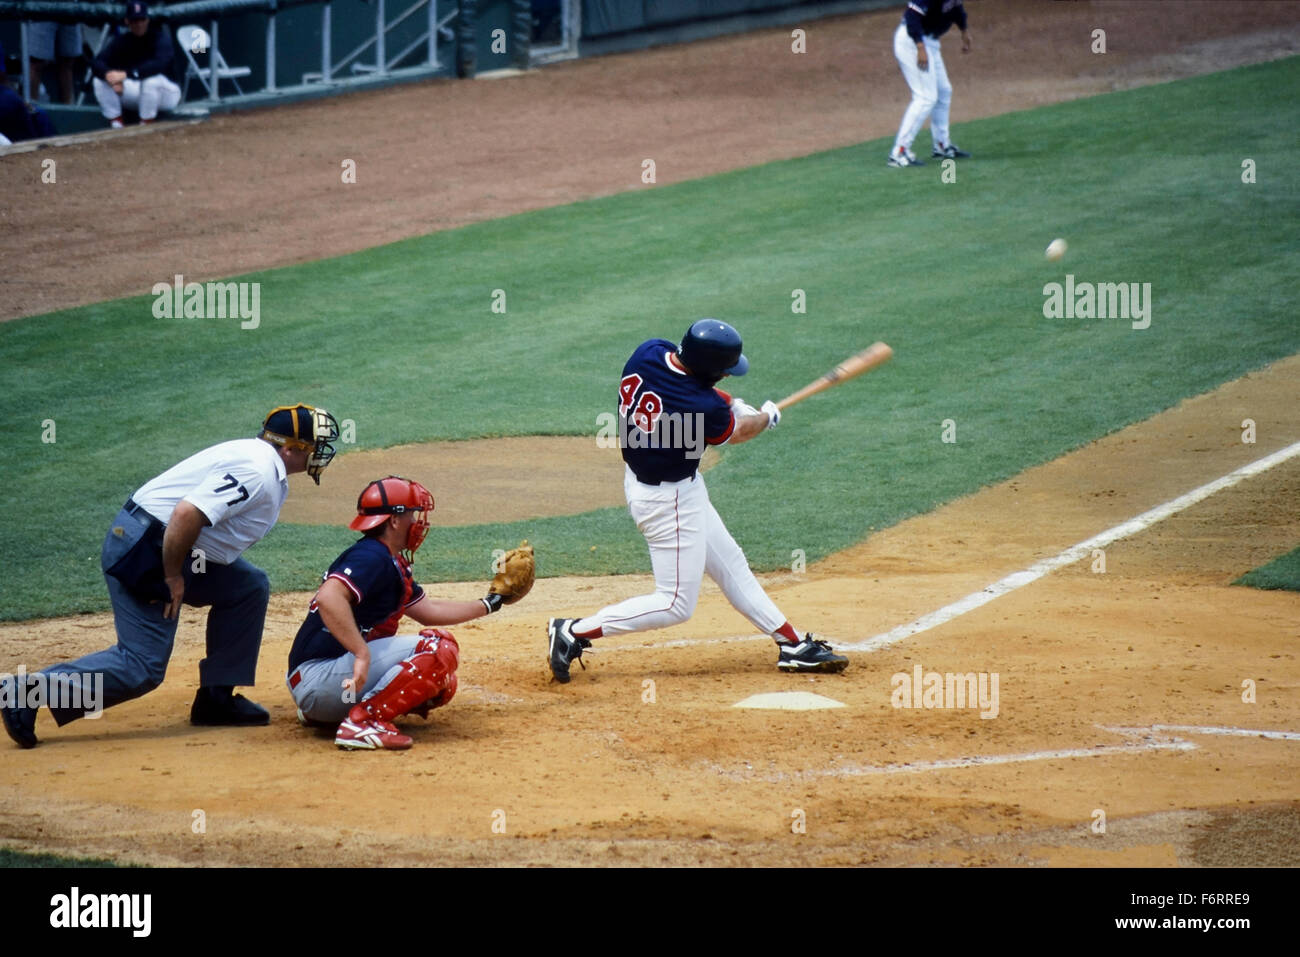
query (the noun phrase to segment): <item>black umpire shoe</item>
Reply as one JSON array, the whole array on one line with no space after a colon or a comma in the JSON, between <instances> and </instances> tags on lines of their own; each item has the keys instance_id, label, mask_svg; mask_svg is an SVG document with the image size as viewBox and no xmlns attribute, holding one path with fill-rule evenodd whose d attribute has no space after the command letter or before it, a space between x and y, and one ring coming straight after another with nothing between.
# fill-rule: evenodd
<instances>
[{"instance_id":1,"label":"black umpire shoe","mask_svg":"<svg viewBox=\"0 0 1300 957\"><path fill-rule=\"evenodd\" d=\"M807 633L802 641L796 644L783 641L778 642L779 651L778 666L779 670L790 672L809 672L838 673L843 671L849 663L848 658L834 654L826 641L819 639L812 633Z\"/></svg>"},{"instance_id":2,"label":"black umpire shoe","mask_svg":"<svg viewBox=\"0 0 1300 957\"><path fill-rule=\"evenodd\" d=\"M576 659L585 671L585 664L581 660L582 651L592 645L589 640L575 636L572 631L572 626L578 619L549 619L548 634L549 641L548 662L555 680L561 683L568 683L570 679L570 665Z\"/></svg>"},{"instance_id":3,"label":"black umpire shoe","mask_svg":"<svg viewBox=\"0 0 1300 957\"><path fill-rule=\"evenodd\" d=\"M265 709L238 694L234 694L231 686L209 686L198 689L191 710L190 721L193 726L227 726L268 725L270 720L269 714Z\"/></svg>"},{"instance_id":4,"label":"black umpire shoe","mask_svg":"<svg viewBox=\"0 0 1300 957\"><path fill-rule=\"evenodd\" d=\"M39 742L34 731L37 708L24 706L19 703L19 695L20 689L15 676L7 676L0 680L0 717L9 736L22 748L29 749L36 747Z\"/></svg>"}]
</instances>

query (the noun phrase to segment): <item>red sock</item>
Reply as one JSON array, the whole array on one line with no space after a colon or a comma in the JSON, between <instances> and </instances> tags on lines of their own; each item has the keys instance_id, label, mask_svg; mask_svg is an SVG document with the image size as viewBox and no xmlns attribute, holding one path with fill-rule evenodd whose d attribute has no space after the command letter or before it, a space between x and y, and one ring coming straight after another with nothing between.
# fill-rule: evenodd
<instances>
[{"instance_id":1,"label":"red sock","mask_svg":"<svg viewBox=\"0 0 1300 957\"><path fill-rule=\"evenodd\" d=\"M603 630L601 627L597 627L588 631L582 632L574 630L573 634L577 637L589 640L599 638L603 636Z\"/></svg>"},{"instance_id":2,"label":"red sock","mask_svg":"<svg viewBox=\"0 0 1300 957\"><path fill-rule=\"evenodd\" d=\"M779 641L783 640L796 645L801 639L790 623L787 621L774 633L774 637Z\"/></svg>"}]
</instances>

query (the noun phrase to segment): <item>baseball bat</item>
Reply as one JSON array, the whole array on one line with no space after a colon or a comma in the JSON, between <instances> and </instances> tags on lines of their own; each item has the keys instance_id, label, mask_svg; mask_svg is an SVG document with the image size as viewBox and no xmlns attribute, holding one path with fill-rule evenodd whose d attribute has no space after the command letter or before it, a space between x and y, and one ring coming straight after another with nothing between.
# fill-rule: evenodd
<instances>
[{"instance_id":1,"label":"baseball bat","mask_svg":"<svg viewBox=\"0 0 1300 957\"><path fill-rule=\"evenodd\" d=\"M778 402L777 407L783 411L789 407L833 386L853 378L881 365L892 357L894 351L884 342L877 342L869 347L843 361L829 372Z\"/></svg>"}]
</instances>

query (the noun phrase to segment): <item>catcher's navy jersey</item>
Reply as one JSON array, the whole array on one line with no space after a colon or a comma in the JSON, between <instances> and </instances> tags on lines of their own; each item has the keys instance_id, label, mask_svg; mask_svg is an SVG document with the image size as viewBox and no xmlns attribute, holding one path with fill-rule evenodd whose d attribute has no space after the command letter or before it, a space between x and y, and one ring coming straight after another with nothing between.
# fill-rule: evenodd
<instances>
[{"instance_id":1,"label":"catcher's navy jersey","mask_svg":"<svg viewBox=\"0 0 1300 957\"><path fill-rule=\"evenodd\" d=\"M344 551L333 563L323 580L336 579L345 585L355 600L352 610L363 637L368 641L395 634L397 625L407 608L424 597L423 588L415 583L409 565L399 556L393 556L384 544L374 538L363 538ZM316 659L334 659L348 652L326 629L314 600L292 646L288 666L291 672L304 662Z\"/></svg>"},{"instance_id":2,"label":"catcher's navy jersey","mask_svg":"<svg viewBox=\"0 0 1300 957\"><path fill-rule=\"evenodd\" d=\"M640 482L648 484L680 481L691 477L697 469L705 446L722 444L730 438L735 425L729 398L725 393L706 385L673 363L678 346L664 339L652 339L640 345L625 364L618 390L621 456Z\"/></svg>"},{"instance_id":3,"label":"catcher's navy jersey","mask_svg":"<svg viewBox=\"0 0 1300 957\"><path fill-rule=\"evenodd\" d=\"M967 17L961 0L910 0L904 12L904 22L908 34L915 42L920 43L923 36L941 37L955 22L961 31L967 29Z\"/></svg>"}]
</instances>

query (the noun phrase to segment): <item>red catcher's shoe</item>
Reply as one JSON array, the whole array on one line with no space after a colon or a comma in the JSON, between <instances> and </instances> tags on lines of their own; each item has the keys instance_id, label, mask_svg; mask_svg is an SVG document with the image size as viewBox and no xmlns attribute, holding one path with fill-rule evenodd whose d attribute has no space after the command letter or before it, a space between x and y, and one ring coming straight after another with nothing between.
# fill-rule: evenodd
<instances>
[{"instance_id":1,"label":"red catcher's shoe","mask_svg":"<svg viewBox=\"0 0 1300 957\"><path fill-rule=\"evenodd\" d=\"M356 706L340 724L336 733L335 744L342 749L355 749L374 750L378 749L397 750L409 749L413 743L412 738L399 732L393 724L371 718L361 706Z\"/></svg>"}]
</instances>

